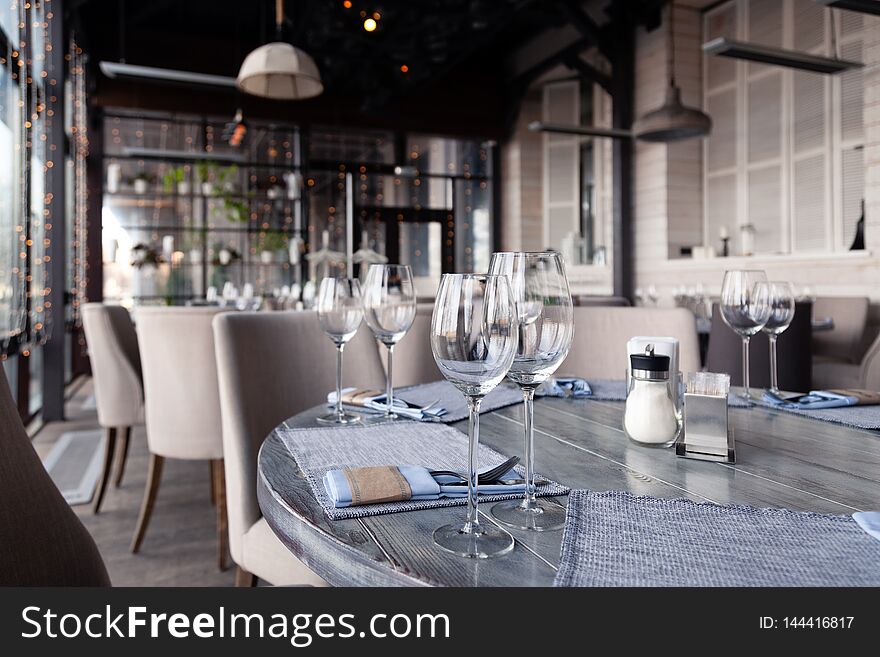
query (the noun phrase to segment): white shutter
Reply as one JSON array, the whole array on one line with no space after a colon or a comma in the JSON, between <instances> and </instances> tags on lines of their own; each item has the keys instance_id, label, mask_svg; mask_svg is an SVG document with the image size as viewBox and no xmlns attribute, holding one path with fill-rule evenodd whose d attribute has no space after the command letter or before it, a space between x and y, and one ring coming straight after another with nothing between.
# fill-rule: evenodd
<instances>
[{"instance_id":1,"label":"white shutter","mask_svg":"<svg viewBox=\"0 0 880 657\"><path fill-rule=\"evenodd\" d=\"M737 177L735 173L709 177L706 181L706 203L705 207L706 219L706 226L705 243L714 245L719 241L719 229L723 226L727 228L732 238L731 245L734 251L738 249L737 208Z\"/></svg>"},{"instance_id":2,"label":"white shutter","mask_svg":"<svg viewBox=\"0 0 880 657\"><path fill-rule=\"evenodd\" d=\"M847 37L861 32L864 26L864 14L853 11L837 11L836 18L840 25L840 32L842 36Z\"/></svg>"},{"instance_id":3,"label":"white shutter","mask_svg":"<svg viewBox=\"0 0 880 657\"><path fill-rule=\"evenodd\" d=\"M748 5L748 34L746 40L751 43L775 47L783 47L783 14L784 2L774 0L749 0ZM773 66L752 62L748 62L748 71L750 75L774 68Z\"/></svg>"},{"instance_id":4,"label":"white shutter","mask_svg":"<svg viewBox=\"0 0 880 657\"><path fill-rule=\"evenodd\" d=\"M781 123L782 101L782 76L780 72L775 72L748 83L748 161L753 162L779 158L781 154L781 145L782 127Z\"/></svg>"},{"instance_id":5,"label":"white shutter","mask_svg":"<svg viewBox=\"0 0 880 657\"><path fill-rule=\"evenodd\" d=\"M713 128L706 142L707 162L707 171L712 172L731 167L736 166L737 127L736 118L736 89L732 89L712 95L706 99L706 110L713 120Z\"/></svg>"},{"instance_id":6,"label":"white shutter","mask_svg":"<svg viewBox=\"0 0 880 657\"><path fill-rule=\"evenodd\" d=\"M851 244L856 232L856 224L861 215L861 202L864 197L864 152L862 148L852 148L842 151L842 210L843 238L842 247L848 249Z\"/></svg>"},{"instance_id":7,"label":"white shutter","mask_svg":"<svg viewBox=\"0 0 880 657\"><path fill-rule=\"evenodd\" d=\"M823 47L825 37L824 33L825 23L826 7L812 0L794 0L794 50L805 51Z\"/></svg>"},{"instance_id":8,"label":"white shutter","mask_svg":"<svg viewBox=\"0 0 880 657\"><path fill-rule=\"evenodd\" d=\"M800 160L794 164L793 190L794 194L794 238L795 251L813 251L827 249L828 243L826 224L825 197L826 189L825 156L823 153Z\"/></svg>"},{"instance_id":9,"label":"white shutter","mask_svg":"<svg viewBox=\"0 0 880 657\"><path fill-rule=\"evenodd\" d=\"M793 76L793 112L794 127L793 144L794 152L798 153L815 148L823 148L825 136L825 93L826 85L825 76L819 74L807 72L795 72Z\"/></svg>"},{"instance_id":10,"label":"white shutter","mask_svg":"<svg viewBox=\"0 0 880 657\"><path fill-rule=\"evenodd\" d=\"M543 247L560 249L562 238L569 233L578 231L580 214L580 138L576 136L544 133L544 224ZM578 81L565 81L546 84L543 89L543 121L576 126L580 121L580 85Z\"/></svg>"},{"instance_id":11,"label":"white shutter","mask_svg":"<svg viewBox=\"0 0 880 657\"><path fill-rule=\"evenodd\" d=\"M762 254L778 253L782 250L781 227L782 197L781 168L778 164L767 167L751 170L748 175L748 220L755 228L755 253Z\"/></svg>"},{"instance_id":12,"label":"white shutter","mask_svg":"<svg viewBox=\"0 0 880 657\"><path fill-rule=\"evenodd\" d=\"M736 6L734 2L713 11L706 16L704 26L706 41L722 36L735 39L737 35ZM706 84L708 91L734 81L736 76L736 60L725 57L707 56L705 60L706 64Z\"/></svg>"},{"instance_id":13,"label":"white shutter","mask_svg":"<svg viewBox=\"0 0 880 657\"><path fill-rule=\"evenodd\" d=\"M852 140L861 140L863 135L864 81L862 69L858 68L848 70L840 75L840 113L841 139L845 141ZM841 52L842 58L855 61L863 61L863 49L861 40L856 40L842 47Z\"/></svg>"}]
</instances>

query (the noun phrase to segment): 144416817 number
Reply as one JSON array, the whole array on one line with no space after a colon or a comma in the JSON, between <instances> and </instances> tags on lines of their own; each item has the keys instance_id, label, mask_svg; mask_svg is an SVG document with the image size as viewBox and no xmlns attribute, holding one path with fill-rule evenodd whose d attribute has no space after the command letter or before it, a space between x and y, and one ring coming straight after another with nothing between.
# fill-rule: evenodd
<instances>
[{"instance_id":1,"label":"144416817 number","mask_svg":"<svg viewBox=\"0 0 880 657\"><path fill-rule=\"evenodd\" d=\"M789 629L850 629L855 618L851 616L817 616L815 617L783 617L782 627Z\"/></svg>"}]
</instances>

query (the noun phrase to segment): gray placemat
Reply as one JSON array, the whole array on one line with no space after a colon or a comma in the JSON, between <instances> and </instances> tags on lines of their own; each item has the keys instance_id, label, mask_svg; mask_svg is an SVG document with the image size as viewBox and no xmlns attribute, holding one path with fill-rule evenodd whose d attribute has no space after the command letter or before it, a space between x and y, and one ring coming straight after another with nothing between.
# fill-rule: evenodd
<instances>
[{"instance_id":1,"label":"gray placemat","mask_svg":"<svg viewBox=\"0 0 880 657\"><path fill-rule=\"evenodd\" d=\"M467 468L468 438L464 433L442 424L404 421L396 421L357 427L293 429L286 426L279 432L280 437L303 471L315 497L331 519L355 518L406 511L461 505L466 504L466 498L395 502L340 508L335 508L323 485L323 476L329 470L346 467L389 465L421 465L435 469L449 469L463 473ZM502 462L506 457L481 443L479 451L479 467L483 469ZM553 496L566 494L569 490L554 481L536 488L538 496ZM522 497L522 492L512 494L480 496L480 501L492 501ZM517 471L523 475L522 468L518 466Z\"/></svg>"},{"instance_id":2,"label":"gray placemat","mask_svg":"<svg viewBox=\"0 0 880 657\"><path fill-rule=\"evenodd\" d=\"M438 405L446 409L446 413L432 422L453 423L467 418L469 414L464 395L452 384L444 380L405 388L395 393L399 398L411 403L423 406L439 400ZM501 384L488 393L482 401L480 410L481 414L519 403L523 400L521 391L517 387L507 384Z\"/></svg>"},{"instance_id":3,"label":"gray placemat","mask_svg":"<svg viewBox=\"0 0 880 657\"><path fill-rule=\"evenodd\" d=\"M556 586L880 586L880 542L861 529L851 517L736 505L724 505L634 495L621 491L599 492L576 490L570 494Z\"/></svg>"},{"instance_id":4,"label":"gray placemat","mask_svg":"<svg viewBox=\"0 0 880 657\"><path fill-rule=\"evenodd\" d=\"M757 403L765 407L813 419L841 424L855 428L873 430L880 430L880 405L873 405L855 406L826 409L816 409L812 410L782 407L761 400Z\"/></svg>"}]
</instances>

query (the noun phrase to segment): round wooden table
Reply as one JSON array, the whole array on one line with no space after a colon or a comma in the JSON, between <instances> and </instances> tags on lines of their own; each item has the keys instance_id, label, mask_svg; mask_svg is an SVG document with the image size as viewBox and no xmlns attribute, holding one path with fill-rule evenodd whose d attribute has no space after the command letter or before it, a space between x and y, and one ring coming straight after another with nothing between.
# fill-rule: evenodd
<instances>
[{"instance_id":1,"label":"round wooden table","mask_svg":"<svg viewBox=\"0 0 880 657\"><path fill-rule=\"evenodd\" d=\"M762 407L729 409L736 436L737 465L732 465L678 458L673 451L641 447L627 440L621 428L623 403L545 398L535 401L536 471L572 488L619 490L657 496L843 514L876 508L880 479L880 433L810 419ZM539 533L510 530L517 543L509 554L488 560L472 560L453 556L433 546L432 531L443 524L465 521L465 506L406 512L357 519L329 520L315 499L301 470L275 431L265 441L258 457L258 493L261 509L273 531L291 551L331 585L551 586L557 569L562 531ZM522 454L521 404L481 415L481 440L503 454ZM325 410L324 406L300 414L286 423L292 427L314 426L314 418ZM480 506L482 522L491 522L490 502ZM452 425L466 432L466 421Z\"/></svg>"}]
</instances>

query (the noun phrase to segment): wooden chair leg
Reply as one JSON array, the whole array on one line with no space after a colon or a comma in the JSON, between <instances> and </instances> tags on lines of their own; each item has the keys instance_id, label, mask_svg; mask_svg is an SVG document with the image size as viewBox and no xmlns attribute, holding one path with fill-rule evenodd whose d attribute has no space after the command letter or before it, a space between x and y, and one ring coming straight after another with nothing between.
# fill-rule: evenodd
<instances>
[{"instance_id":1,"label":"wooden chair leg","mask_svg":"<svg viewBox=\"0 0 880 657\"><path fill-rule=\"evenodd\" d=\"M238 566L236 571L235 582L235 587L254 587L257 583L257 577L251 573Z\"/></svg>"},{"instance_id":2,"label":"wooden chair leg","mask_svg":"<svg viewBox=\"0 0 880 657\"><path fill-rule=\"evenodd\" d=\"M217 505L216 475L215 470L214 459L209 461L210 475L210 488L211 502L213 506Z\"/></svg>"},{"instance_id":3,"label":"wooden chair leg","mask_svg":"<svg viewBox=\"0 0 880 657\"><path fill-rule=\"evenodd\" d=\"M144 537L147 526L150 520L159 486L164 462L164 457L151 453L147 481L135 533L131 545L131 552L136 554L139 550Z\"/></svg>"},{"instance_id":4,"label":"wooden chair leg","mask_svg":"<svg viewBox=\"0 0 880 657\"><path fill-rule=\"evenodd\" d=\"M106 489L112 468L117 432L116 428L105 428L105 447L103 469L93 501L93 513L99 513Z\"/></svg>"},{"instance_id":5,"label":"wooden chair leg","mask_svg":"<svg viewBox=\"0 0 880 657\"><path fill-rule=\"evenodd\" d=\"M120 437L120 441L119 448L117 452L116 466L114 486L118 488L121 484L123 477L126 464L131 433L131 426L122 427L122 433Z\"/></svg>"},{"instance_id":6,"label":"wooden chair leg","mask_svg":"<svg viewBox=\"0 0 880 657\"><path fill-rule=\"evenodd\" d=\"M212 468L214 488L216 495L217 528L218 550L218 568L222 571L226 570L227 566L228 542L228 528L226 503L225 482L224 463L222 459L212 460Z\"/></svg>"}]
</instances>

